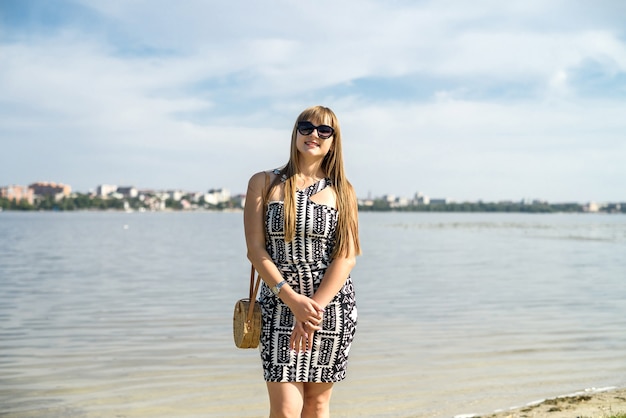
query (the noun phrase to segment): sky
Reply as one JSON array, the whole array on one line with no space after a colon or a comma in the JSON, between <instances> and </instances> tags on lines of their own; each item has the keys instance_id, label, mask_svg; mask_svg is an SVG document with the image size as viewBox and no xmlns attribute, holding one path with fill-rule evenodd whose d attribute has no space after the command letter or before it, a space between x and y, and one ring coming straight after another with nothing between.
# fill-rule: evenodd
<instances>
[{"instance_id":1,"label":"sky","mask_svg":"<svg viewBox=\"0 0 626 418\"><path fill-rule=\"evenodd\" d=\"M432 198L448 198L456 201L541 199L551 202L626 202L626 3L622 0L478 0L411 0L232 1L190 0L0 0L0 186L46 181L69 184L75 192L89 192L101 184L192 191L226 188L233 194L245 193L251 174L283 165L288 160L291 129L300 111L317 103L332 108L340 120L346 172L359 197L412 196L418 191Z\"/></svg>"}]
</instances>

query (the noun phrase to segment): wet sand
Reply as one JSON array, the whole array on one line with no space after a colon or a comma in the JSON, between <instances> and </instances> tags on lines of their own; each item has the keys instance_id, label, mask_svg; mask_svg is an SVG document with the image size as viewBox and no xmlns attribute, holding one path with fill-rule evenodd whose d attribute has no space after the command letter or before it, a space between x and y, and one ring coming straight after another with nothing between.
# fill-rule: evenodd
<instances>
[{"instance_id":1,"label":"wet sand","mask_svg":"<svg viewBox=\"0 0 626 418\"><path fill-rule=\"evenodd\" d=\"M576 417L585 418L606 418L620 414L626 416L626 389L616 389L596 392L590 391L577 393L570 396L566 396L548 399L521 407L495 413L488 415L482 415L481 418L537 418L541 417L556 418L572 418Z\"/></svg>"}]
</instances>

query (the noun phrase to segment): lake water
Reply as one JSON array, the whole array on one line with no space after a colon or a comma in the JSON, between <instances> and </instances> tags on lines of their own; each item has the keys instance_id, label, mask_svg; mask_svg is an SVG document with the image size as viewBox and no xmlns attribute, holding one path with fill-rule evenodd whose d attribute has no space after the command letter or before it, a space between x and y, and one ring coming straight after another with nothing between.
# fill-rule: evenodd
<instances>
[{"instance_id":1,"label":"lake water","mask_svg":"<svg viewBox=\"0 0 626 418\"><path fill-rule=\"evenodd\" d=\"M439 213L362 213L360 219L363 253L353 273L359 306L359 323L346 381L336 385L331 406L333 417L445 417L493 411L590 388L626 387L626 215L443 214ZM266 417L268 402L257 350L236 350L232 341L232 311L235 300L247 294L250 264L246 261L241 213L130 213L92 212L70 213L26 213L0 212L0 417Z\"/></svg>"}]
</instances>

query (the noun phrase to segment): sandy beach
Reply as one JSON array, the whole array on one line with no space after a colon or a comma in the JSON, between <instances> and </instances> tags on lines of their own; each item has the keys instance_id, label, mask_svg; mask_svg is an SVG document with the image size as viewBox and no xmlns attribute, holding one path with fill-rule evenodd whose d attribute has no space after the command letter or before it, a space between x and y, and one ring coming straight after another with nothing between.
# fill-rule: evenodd
<instances>
[{"instance_id":1,"label":"sandy beach","mask_svg":"<svg viewBox=\"0 0 626 418\"><path fill-rule=\"evenodd\" d=\"M543 401L516 408L487 415L482 415L481 418L537 418L541 417L558 418L607 418L613 416L626 416L626 388L619 389L581 392L566 396L543 400Z\"/></svg>"}]
</instances>

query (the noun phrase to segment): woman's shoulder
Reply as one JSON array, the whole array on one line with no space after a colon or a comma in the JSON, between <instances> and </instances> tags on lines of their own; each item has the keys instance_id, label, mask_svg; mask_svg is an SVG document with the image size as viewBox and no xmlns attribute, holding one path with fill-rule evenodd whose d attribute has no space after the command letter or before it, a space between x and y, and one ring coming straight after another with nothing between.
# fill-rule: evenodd
<instances>
[{"instance_id":1,"label":"woman's shoulder","mask_svg":"<svg viewBox=\"0 0 626 418\"><path fill-rule=\"evenodd\" d=\"M272 169L256 172L258 173L253 174L249 180L249 186L252 186L254 188L264 188L268 183L272 184L276 178L276 177L281 176L285 176L279 168Z\"/></svg>"},{"instance_id":2,"label":"woman's shoulder","mask_svg":"<svg viewBox=\"0 0 626 418\"><path fill-rule=\"evenodd\" d=\"M250 177L249 182L250 184L254 184L259 182L260 181L264 181L265 176L268 174L268 171L260 171L255 173Z\"/></svg>"}]
</instances>

